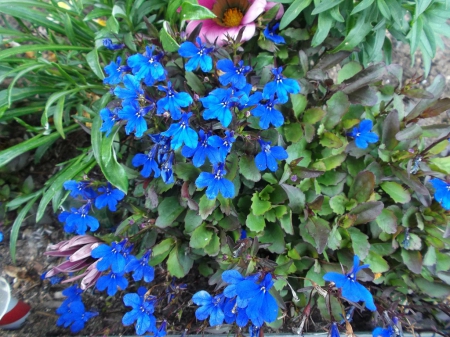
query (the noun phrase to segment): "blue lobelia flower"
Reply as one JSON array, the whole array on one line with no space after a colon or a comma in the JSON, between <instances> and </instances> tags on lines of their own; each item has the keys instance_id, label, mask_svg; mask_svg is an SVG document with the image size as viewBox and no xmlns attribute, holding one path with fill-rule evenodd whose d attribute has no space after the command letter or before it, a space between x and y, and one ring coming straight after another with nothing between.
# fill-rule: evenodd
<instances>
[{"instance_id":1,"label":"blue lobelia flower","mask_svg":"<svg viewBox=\"0 0 450 337\"><path fill-rule=\"evenodd\" d=\"M111 132L113 127L115 123L121 120L118 115L118 113L120 109L117 107L113 109L113 111L112 112L109 108L105 107L100 111L100 115L102 119L103 123L99 131L106 132L106 136L108 137Z\"/></svg>"},{"instance_id":2,"label":"blue lobelia flower","mask_svg":"<svg viewBox=\"0 0 450 337\"><path fill-rule=\"evenodd\" d=\"M136 332L138 335L142 335L148 331L152 331L156 330L156 320L153 315L154 311L154 304L155 300L154 297L146 297L146 290L143 286L138 289L138 293L130 293L126 294L123 298L124 304L127 306L132 307L131 311L126 313L122 319L122 323L126 326L130 325L136 322Z\"/></svg>"},{"instance_id":3,"label":"blue lobelia flower","mask_svg":"<svg viewBox=\"0 0 450 337\"><path fill-rule=\"evenodd\" d=\"M258 284L253 281L255 280L247 280L237 283L236 288L237 295L242 299L247 299L249 300L246 312L253 324L260 327L265 322L273 322L277 318L278 310L277 304L273 296L268 292L273 285L272 277L269 272L262 281Z\"/></svg>"},{"instance_id":4,"label":"blue lobelia flower","mask_svg":"<svg viewBox=\"0 0 450 337\"><path fill-rule=\"evenodd\" d=\"M373 125L373 124L371 120L362 120L359 125L358 127L353 128L352 133L351 131L348 135L355 138L355 142L357 147L362 149L366 149L368 145L368 143L376 143L379 139L378 135L372 132L371 132Z\"/></svg>"},{"instance_id":5,"label":"blue lobelia flower","mask_svg":"<svg viewBox=\"0 0 450 337\"><path fill-rule=\"evenodd\" d=\"M261 92L257 91L250 95L251 91L251 85L249 85L250 87L249 89L245 89L241 90L244 91L246 95L242 95L241 100L240 98L238 108L241 110L255 106L260 103L260 102L263 98Z\"/></svg>"},{"instance_id":6,"label":"blue lobelia flower","mask_svg":"<svg viewBox=\"0 0 450 337\"><path fill-rule=\"evenodd\" d=\"M392 337L396 336L394 329L390 326L389 326L385 329L384 329L381 327L377 327L373 330L372 335L374 337Z\"/></svg>"},{"instance_id":7,"label":"blue lobelia flower","mask_svg":"<svg viewBox=\"0 0 450 337\"><path fill-rule=\"evenodd\" d=\"M274 127L278 127L284 124L284 118L279 110L275 109L275 105L280 103L278 99L274 99L273 94L266 102L265 104L258 104L258 106L253 109L251 113L256 117L260 117L259 126L263 129L268 129L271 123Z\"/></svg>"},{"instance_id":8,"label":"blue lobelia flower","mask_svg":"<svg viewBox=\"0 0 450 337\"><path fill-rule=\"evenodd\" d=\"M211 326L221 325L224 321L225 317L223 310L225 297L221 294L214 296L203 290L198 292L192 297L192 301L196 304L200 306L195 313L196 318L200 320L205 320L208 316L210 317L209 322Z\"/></svg>"},{"instance_id":9,"label":"blue lobelia flower","mask_svg":"<svg viewBox=\"0 0 450 337\"><path fill-rule=\"evenodd\" d=\"M120 242L112 242L110 246L106 244L102 244L92 250L91 255L93 258L100 259L97 263L96 268L100 271L106 271L110 266L114 273L120 273L124 272L127 262L126 258L123 255L125 247L128 241L125 239Z\"/></svg>"},{"instance_id":10,"label":"blue lobelia flower","mask_svg":"<svg viewBox=\"0 0 450 337\"><path fill-rule=\"evenodd\" d=\"M272 146L270 141L266 142L260 139L259 141L261 148L261 152L256 155L255 160L256 166L261 172L267 168L273 172L274 172L278 169L278 165L277 160L284 160L288 158L287 152L280 146Z\"/></svg>"},{"instance_id":11,"label":"blue lobelia flower","mask_svg":"<svg viewBox=\"0 0 450 337\"><path fill-rule=\"evenodd\" d=\"M228 127L231 122L232 118L232 114L230 109L238 104L239 100L246 93L240 92L238 96L234 96L234 92L231 88L225 89L219 89L221 88L211 91L208 96L200 99L205 109L203 113L204 120L217 119L221 122L224 127Z\"/></svg>"},{"instance_id":12,"label":"blue lobelia flower","mask_svg":"<svg viewBox=\"0 0 450 337\"><path fill-rule=\"evenodd\" d=\"M340 335L337 323L336 322L332 322L330 329L331 330L330 337L340 337Z\"/></svg>"},{"instance_id":13,"label":"blue lobelia flower","mask_svg":"<svg viewBox=\"0 0 450 337\"><path fill-rule=\"evenodd\" d=\"M167 328L167 322L165 319L161 324L157 331L154 331L154 337L163 337L167 335L166 326Z\"/></svg>"},{"instance_id":14,"label":"blue lobelia flower","mask_svg":"<svg viewBox=\"0 0 450 337\"><path fill-rule=\"evenodd\" d=\"M199 65L203 72L209 72L212 68L212 59L209 55L213 50L213 48L208 48L204 45L199 37L197 37L196 40L198 47L191 42L187 41L182 44L181 45L178 52L180 56L185 57L190 59L185 65L185 69L188 71L195 71Z\"/></svg>"},{"instance_id":15,"label":"blue lobelia flower","mask_svg":"<svg viewBox=\"0 0 450 337\"><path fill-rule=\"evenodd\" d=\"M173 183L174 181L173 168L174 158L174 154L172 151L169 156L165 162L161 164L161 176L164 183L169 184Z\"/></svg>"},{"instance_id":16,"label":"blue lobelia flower","mask_svg":"<svg viewBox=\"0 0 450 337\"><path fill-rule=\"evenodd\" d=\"M156 156L159 145L154 145L147 154L142 154L140 153L135 155L132 160L133 167L144 166L140 172L143 177L148 178L154 171L154 177L156 178L160 176L160 170L158 164L156 160Z\"/></svg>"},{"instance_id":17,"label":"blue lobelia flower","mask_svg":"<svg viewBox=\"0 0 450 337\"><path fill-rule=\"evenodd\" d=\"M162 86L158 86L158 89L166 93L166 97L160 99L157 103L157 114L162 114L167 111L169 112L173 120L179 120L181 117L181 108L185 108L192 104L193 100L189 94L185 92L176 92L173 88L171 82L169 81L166 89Z\"/></svg>"},{"instance_id":18,"label":"blue lobelia flower","mask_svg":"<svg viewBox=\"0 0 450 337\"><path fill-rule=\"evenodd\" d=\"M2 231L0 231L0 242L2 242L4 238L4 235Z\"/></svg>"},{"instance_id":19,"label":"blue lobelia flower","mask_svg":"<svg viewBox=\"0 0 450 337\"><path fill-rule=\"evenodd\" d=\"M232 145L235 141L234 132L232 131L225 131L225 137L223 138L218 137L220 136L214 135L208 138L208 144L214 147L218 148L219 154L219 161L224 163L227 156L230 152L232 147Z\"/></svg>"},{"instance_id":20,"label":"blue lobelia flower","mask_svg":"<svg viewBox=\"0 0 450 337\"><path fill-rule=\"evenodd\" d=\"M181 153L184 157L188 158L193 157L192 161L195 167L199 167L204 164L207 157L212 164L216 164L221 161L219 153L218 147L212 146L210 145L209 140L211 133L206 133L202 130L200 130L199 133L200 140L196 148L192 148L184 146Z\"/></svg>"},{"instance_id":21,"label":"blue lobelia flower","mask_svg":"<svg viewBox=\"0 0 450 337\"><path fill-rule=\"evenodd\" d=\"M72 333L76 333L80 331L84 328L86 322L90 319L98 315L98 312L86 312L84 305L80 300L71 302L61 313L61 315L58 319L56 325L59 326L63 326L66 328L71 325L71 329Z\"/></svg>"},{"instance_id":22,"label":"blue lobelia flower","mask_svg":"<svg viewBox=\"0 0 450 337\"><path fill-rule=\"evenodd\" d=\"M433 186L435 188L435 192L434 196L436 200L440 203L445 210L450 210L450 184L442 180L434 178L430 180L430 182Z\"/></svg>"},{"instance_id":23,"label":"blue lobelia flower","mask_svg":"<svg viewBox=\"0 0 450 337\"><path fill-rule=\"evenodd\" d=\"M145 119L145 115L146 115L154 108L153 104L149 106L144 107L140 107L138 103L134 103L129 105L124 106L122 110L119 111L119 118L127 121L125 129L127 135L134 131L137 138L138 137L142 137L144 133L147 129L147 123Z\"/></svg>"},{"instance_id":24,"label":"blue lobelia flower","mask_svg":"<svg viewBox=\"0 0 450 337\"><path fill-rule=\"evenodd\" d=\"M360 258L356 255L355 255L352 269L348 273L343 275L335 272L329 272L324 275L323 279L327 281L334 282L338 288L342 288L342 297L350 301L356 302L360 301L364 301L368 309L372 311L376 311L376 307L374 303L372 295L365 287L358 283L356 279L356 274L362 269L370 267L368 264L359 266Z\"/></svg>"},{"instance_id":25,"label":"blue lobelia flower","mask_svg":"<svg viewBox=\"0 0 450 337\"><path fill-rule=\"evenodd\" d=\"M247 324L249 319L245 307L243 308L239 307L237 303L237 298L232 298L234 299L227 298L225 302L224 308L225 320L227 324L231 324L235 322L240 327L245 327Z\"/></svg>"},{"instance_id":26,"label":"blue lobelia flower","mask_svg":"<svg viewBox=\"0 0 450 337\"><path fill-rule=\"evenodd\" d=\"M64 182L63 186L65 190L69 190L70 192L70 196L74 198L80 196L84 199L93 199L97 196L95 192L90 186L91 186L91 182L89 181L80 181L71 180Z\"/></svg>"},{"instance_id":27,"label":"blue lobelia flower","mask_svg":"<svg viewBox=\"0 0 450 337\"><path fill-rule=\"evenodd\" d=\"M142 256L143 257L139 260L132 256L131 260L125 268L125 272L130 273L128 272L133 272L132 276L135 281L139 281L143 278L145 282L151 282L154 278L154 268L148 264L150 258L151 250L149 250Z\"/></svg>"},{"instance_id":28,"label":"blue lobelia flower","mask_svg":"<svg viewBox=\"0 0 450 337\"><path fill-rule=\"evenodd\" d=\"M263 33L264 37L269 40L277 44L284 44L286 43L284 37L281 36L277 34L277 33L280 23L277 22L276 24L272 25L267 25Z\"/></svg>"},{"instance_id":29,"label":"blue lobelia flower","mask_svg":"<svg viewBox=\"0 0 450 337\"><path fill-rule=\"evenodd\" d=\"M60 307L56 309L56 313L60 315L61 315L67 312L69 304L75 301L81 301L82 299L80 295L82 294L83 290L78 287L78 285L74 285L70 287L63 290L62 294L67 297L60 306Z\"/></svg>"},{"instance_id":30,"label":"blue lobelia flower","mask_svg":"<svg viewBox=\"0 0 450 337\"><path fill-rule=\"evenodd\" d=\"M148 135L156 145L157 146L156 159L158 163L162 163L166 161L167 160L170 153L170 148L171 138L169 137L164 136L160 134L156 134L152 135Z\"/></svg>"},{"instance_id":31,"label":"blue lobelia flower","mask_svg":"<svg viewBox=\"0 0 450 337\"><path fill-rule=\"evenodd\" d=\"M193 129L189 127L189 119L192 115L191 111L190 113L183 113L181 117L181 121L179 123L175 123L171 124L171 125L167 131L161 133L161 136L172 137L171 142L171 146L173 150L175 150L180 147L184 144L189 147L196 148L198 143L198 135Z\"/></svg>"},{"instance_id":32,"label":"blue lobelia flower","mask_svg":"<svg viewBox=\"0 0 450 337\"><path fill-rule=\"evenodd\" d=\"M116 273L115 274L112 270L109 274L101 276L97 281L96 286L97 290L103 291L107 288L107 293L109 296L113 296L117 293L118 289L125 290L128 285L128 280L124 276L124 272Z\"/></svg>"},{"instance_id":33,"label":"blue lobelia flower","mask_svg":"<svg viewBox=\"0 0 450 337\"><path fill-rule=\"evenodd\" d=\"M219 77L219 82L225 86L229 84L238 89L243 89L246 84L247 84L245 75L253 69L249 66L244 66L244 61L240 61L236 67L231 60L227 59L222 59L217 62L217 69L225 73Z\"/></svg>"},{"instance_id":34,"label":"blue lobelia flower","mask_svg":"<svg viewBox=\"0 0 450 337\"><path fill-rule=\"evenodd\" d=\"M103 83L105 84L112 85L116 85L122 82L123 78L123 77L126 73L131 71L131 67L130 69L127 65L121 65L121 57L117 57L116 62L112 61L111 62L111 63L104 68L105 71L108 76L103 79Z\"/></svg>"},{"instance_id":35,"label":"blue lobelia flower","mask_svg":"<svg viewBox=\"0 0 450 337\"><path fill-rule=\"evenodd\" d=\"M147 45L145 54L137 54L130 56L127 60L127 64L131 67L133 72L138 80L144 79L144 83L149 86L151 86L156 82L160 81L164 81L166 77L166 72L164 68L159 61L163 56L162 52L154 56L153 53L155 49L153 46L149 48Z\"/></svg>"},{"instance_id":36,"label":"blue lobelia flower","mask_svg":"<svg viewBox=\"0 0 450 337\"><path fill-rule=\"evenodd\" d=\"M260 331L261 327L259 326L255 326L257 325L252 324L249 328L250 337L259 337L260 335Z\"/></svg>"},{"instance_id":37,"label":"blue lobelia flower","mask_svg":"<svg viewBox=\"0 0 450 337\"><path fill-rule=\"evenodd\" d=\"M285 78L282 74L282 67L277 68L273 68L272 72L274 76L274 80L266 84L263 90L263 98L268 99L276 92L278 100L282 104L288 102L288 93L296 94L300 92L300 87L297 81L293 79L289 79Z\"/></svg>"},{"instance_id":38,"label":"blue lobelia flower","mask_svg":"<svg viewBox=\"0 0 450 337\"><path fill-rule=\"evenodd\" d=\"M58 217L58 221L65 222L64 229L67 233L73 233L75 232L79 235L84 235L89 227L91 231L96 231L99 226L99 222L95 217L88 215L90 204L89 202L77 210L76 208L71 208L71 212L63 211Z\"/></svg>"},{"instance_id":39,"label":"blue lobelia flower","mask_svg":"<svg viewBox=\"0 0 450 337\"><path fill-rule=\"evenodd\" d=\"M101 193L95 200L95 206L99 209L104 208L107 204L110 211L116 211L116 206L118 202L119 201L123 199L125 195L126 194L118 189L113 188L109 182L108 181L107 186L103 187L103 186L98 188L98 192Z\"/></svg>"},{"instance_id":40,"label":"blue lobelia flower","mask_svg":"<svg viewBox=\"0 0 450 337\"><path fill-rule=\"evenodd\" d=\"M230 198L234 197L235 191L233 183L229 180L224 177L226 175L226 171L223 162L213 166L213 173L205 172L201 172L195 183L198 188L207 187L206 192L207 198L211 199L215 199L220 191L224 198Z\"/></svg>"},{"instance_id":41,"label":"blue lobelia flower","mask_svg":"<svg viewBox=\"0 0 450 337\"><path fill-rule=\"evenodd\" d=\"M108 38L102 40L103 44L103 45L106 49L111 50L119 50L124 48L125 46L125 44L113 44L112 40Z\"/></svg>"},{"instance_id":42,"label":"blue lobelia flower","mask_svg":"<svg viewBox=\"0 0 450 337\"><path fill-rule=\"evenodd\" d=\"M145 100L144 92L141 86L141 83L139 79L132 75L128 74L123 77L123 83L125 87L118 86L114 88L114 93L118 98L122 99L122 106L140 103L138 102Z\"/></svg>"}]
</instances>

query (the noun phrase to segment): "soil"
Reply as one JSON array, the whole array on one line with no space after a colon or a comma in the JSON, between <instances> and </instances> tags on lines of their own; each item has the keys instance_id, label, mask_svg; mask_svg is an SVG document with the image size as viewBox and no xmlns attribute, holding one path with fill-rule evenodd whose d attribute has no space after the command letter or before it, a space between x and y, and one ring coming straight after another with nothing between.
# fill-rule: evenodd
<instances>
[{"instance_id":1,"label":"soil","mask_svg":"<svg viewBox=\"0 0 450 337\"><path fill-rule=\"evenodd\" d=\"M58 317L55 311L65 299L61 291L68 286L59 284L51 285L48 281L42 282L39 275L58 263L58 259L47 257L43 254L48 246L66 239L61 226L54 215L49 211L39 223L35 223L33 214L23 223L17 243L16 264L12 262L9 250L9 233L5 230L5 239L0 245L0 271L13 287L13 295L31 305L32 311L22 328L11 332L1 331L2 336L70 336L70 330L57 327L55 323ZM86 308L100 312L98 316L88 322L81 334L86 335L135 335L134 326L124 327L121 321L127 309L120 301L121 293L112 298L90 288L83 297ZM200 325L193 316L195 306L189 305L192 294L199 289L211 289L205 280L192 273L181 281L189 285L187 289L179 293L175 300L170 303L165 302L154 315L159 318L167 318L170 334L181 334L185 328L189 328L189 333L198 333ZM11 175L18 181L23 180L31 174L38 188L55 172L55 164L62 162L65 157L70 158L76 148L85 146L90 140L81 131L70 136L68 140L60 140L54 148L54 152L43 159L39 165L30 164L32 158L21 158L22 162L16 160ZM414 68L410 68L409 46L399 44L394 49L393 62L403 66L405 79L422 74L420 56L417 56ZM438 73L442 73L450 84L450 49L438 51L433 64L430 76L422 83L425 87ZM171 280L163 269L156 269L156 276L152 290L152 294L164 294ZM449 114L446 112L433 119L433 123L449 123ZM283 328L284 332L292 333L292 322L288 322ZM319 324L311 326L312 330L323 331L324 327ZM444 96L450 97L450 88L448 84ZM14 211L6 217L10 220L14 219L15 215ZM8 135L9 141L22 135ZM225 330L211 330L215 333L229 332ZM446 44L450 47L450 40L446 38ZM128 288L127 292L137 289ZM359 327L370 327L366 324ZM361 321L367 319L362 316Z\"/></svg>"}]
</instances>

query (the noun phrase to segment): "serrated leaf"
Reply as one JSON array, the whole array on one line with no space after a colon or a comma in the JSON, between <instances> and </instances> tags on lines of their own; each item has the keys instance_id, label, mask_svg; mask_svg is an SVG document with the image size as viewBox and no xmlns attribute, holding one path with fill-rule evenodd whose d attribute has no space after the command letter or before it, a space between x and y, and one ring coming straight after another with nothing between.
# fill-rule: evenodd
<instances>
[{"instance_id":1,"label":"serrated leaf","mask_svg":"<svg viewBox=\"0 0 450 337\"><path fill-rule=\"evenodd\" d=\"M213 234L212 230L206 228L206 224L204 222L202 225L198 227L193 231L191 236L189 245L193 248L203 248L207 245L208 245L211 239Z\"/></svg>"},{"instance_id":2,"label":"serrated leaf","mask_svg":"<svg viewBox=\"0 0 450 337\"><path fill-rule=\"evenodd\" d=\"M258 233L259 232L263 230L264 230L266 224L263 216L259 216L252 214L254 213L249 213L246 220L246 225L250 230Z\"/></svg>"},{"instance_id":3,"label":"serrated leaf","mask_svg":"<svg viewBox=\"0 0 450 337\"><path fill-rule=\"evenodd\" d=\"M358 228L352 227L347 230L350 235L353 250L355 254L359 256L361 260L364 260L368 254L370 249L370 244L368 240L368 236L361 232Z\"/></svg>"},{"instance_id":4,"label":"serrated leaf","mask_svg":"<svg viewBox=\"0 0 450 337\"><path fill-rule=\"evenodd\" d=\"M163 240L157 244L152 248L152 257L150 260L150 265L154 266L162 262L167 256L171 251L173 247L175 244L175 242L173 238L168 238Z\"/></svg>"},{"instance_id":5,"label":"serrated leaf","mask_svg":"<svg viewBox=\"0 0 450 337\"><path fill-rule=\"evenodd\" d=\"M378 254L372 251L369 251L369 252L365 259L363 259L365 264L369 264L370 268L373 273L383 273L388 271L389 270L389 266L386 260Z\"/></svg>"},{"instance_id":6,"label":"serrated leaf","mask_svg":"<svg viewBox=\"0 0 450 337\"><path fill-rule=\"evenodd\" d=\"M327 102L327 110L324 121L324 125L327 130L332 130L341 120L343 116L348 110L350 106L350 103L347 96L342 92L338 90Z\"/></svg>"},{"instance_id":7,"label":"serrated leaf","mask_svg":"<svg viewBox=\"0 0 450 337\"><path fill-rule=\"evenodd\" d=\"M217 206L217 204L216 199L208 199L205 194L200 198L199 207L199 215L203 218L201 219L206 219L214 210Z\"/></svg>"},{"instance_id":8,"label":"serrated leaf","mask_svg":"<svg viewBox=\"0 0 450 337\"><path fill-rule=\"evenodd\" d=\"M262 215L266 212L271 208L271 203L268 201L264 201L260 199L257 192L255 192L252 197L252 204L251 209L252 207L252 213L255 215Z\"/></svg>"},{"instance_id":9,"label":"serrated leaf","mask_svg":"<svg viewBox=\"0 0 450 337\"><path fill-rule=\"evenodd\" d=\"M376 219L376 221L378 225L383 231L384 232L390 234L395 234L397 231L397 218L392 210L388 209L383 209Z\"/></svg>"}]
</instances>

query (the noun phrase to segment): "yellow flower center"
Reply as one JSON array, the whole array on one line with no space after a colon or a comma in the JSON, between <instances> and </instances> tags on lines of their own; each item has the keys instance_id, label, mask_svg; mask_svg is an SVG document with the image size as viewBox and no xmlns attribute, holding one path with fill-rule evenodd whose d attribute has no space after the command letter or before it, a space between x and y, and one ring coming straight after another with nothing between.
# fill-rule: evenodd
<instances>
[{"instance_id":1,"label":"yellow flower center","mask_svg":"<svg viewBox=\"0 0 450 337\"><path fill-rule=\"evenodd\" d=\"M228 8L223 15L223 19L222 20L224 25L230 27L232 27L239 26L241 22L244 15L243 14L240 9L236 8Z\"/></svg>"}]
</instances>

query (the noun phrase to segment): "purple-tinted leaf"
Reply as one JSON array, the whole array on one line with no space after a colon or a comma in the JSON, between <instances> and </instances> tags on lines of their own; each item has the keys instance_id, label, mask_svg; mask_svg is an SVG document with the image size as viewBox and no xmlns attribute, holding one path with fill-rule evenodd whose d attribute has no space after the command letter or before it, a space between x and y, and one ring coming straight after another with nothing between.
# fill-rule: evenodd
<instances>
[{"instance_id":1,"label":"purple-tinted leaf","mask_svg":"<svg viewBox=\"0 0 450 337\"><path fill-rule=\"evenodd\" d=\"M382 136L382 143L385 144L388 150L392 150L398 143L398 141L395 136L399 132L400 128L399 118L398 111L394 109L390 112L386 118L383 123Z\"/></svg>"},{"instance_id":2,"label":"purple-tinted leaf","mask_svg":"<svg viewBox=\"0 0 450 337\"><path fill-rule=\"evenodd\" d=\"M350 79L343 82L340 86L341 89L344 94L349 94L359 89L377 81L382 78L382 76L386 74L387 70L384 63L377 63L360 72Z\"/></svg>"},{"instance_id":3,"label":"purple-tinted leaf","mask_svg":"<svg viewBox=\"0 0 450 337\"><path fill-rule=\"evenodd\" d=\"M359 104L365 106L372 106L376 105L378 101L378 97L375 90L371 89L369 86L365 86L353 92L348 96L349 100L352 104Z\"/></svg>"},{"instance_id":4,"label":"purple-tinted leaf","mask_svg":"<svg viewBox=\"0 0 450 337\"><path fill-rule=\"evenodd\" d=\"M410 271L411 271L416 274L420 274L422 269L422 256L420 252L418 251L411 251L403 249L402 248L401 254L403 261Z\"/></svg>"},{"instance_id":5,"label":"purple-tinted leaf","mask_svg":"<svg viewBox=\"0 0 450 337\"><path fill-rule=\"evenodd\" d=\"M327 244L329 234L331 230L329 226L328 222L320 218L315 217L313 218L309 218L306 224L306 228L309 233L314 239L316 244L317 252L321 255Z\"/></svg>"},{"instance_id":6,"label":"purple-tinted leaf","mask_svg":"<svg viewBox=\"0 0 450 337\"><path fill-rule=\"evenodd\" d=\"M410 140L419 138L422 134L422 128L417 124L414 124L410 125L406 128L396 134L395 138L400 141L406 140Z\"/></svg>"},{"instance_id":7,"label":"purple-tinted leaf","mask_svg":"<svg viewBox=\"0 0 450 337\"><path fill-rule=\"evenodd\" d=\"M372 201L370 202L362 203L357 206L350 211L350 215L356 215L356 218L354 224L363 224L375 220L377 216L381 213L384 207L383 203L379 201Z\"/></svg>"},{"instance_id":8,"label":"purple-tinted leaf","mask_svg":"<svg viewBox=\"0 0 450 337\"><path fill-rule=\"evenodd\" d=\"M373 173L369 171L363 171L358 173L354 180L349 192L348 197L355 199L360 203L367 201L373 193L375 184L375 177Z\"/></svg>"}]
</instances>

